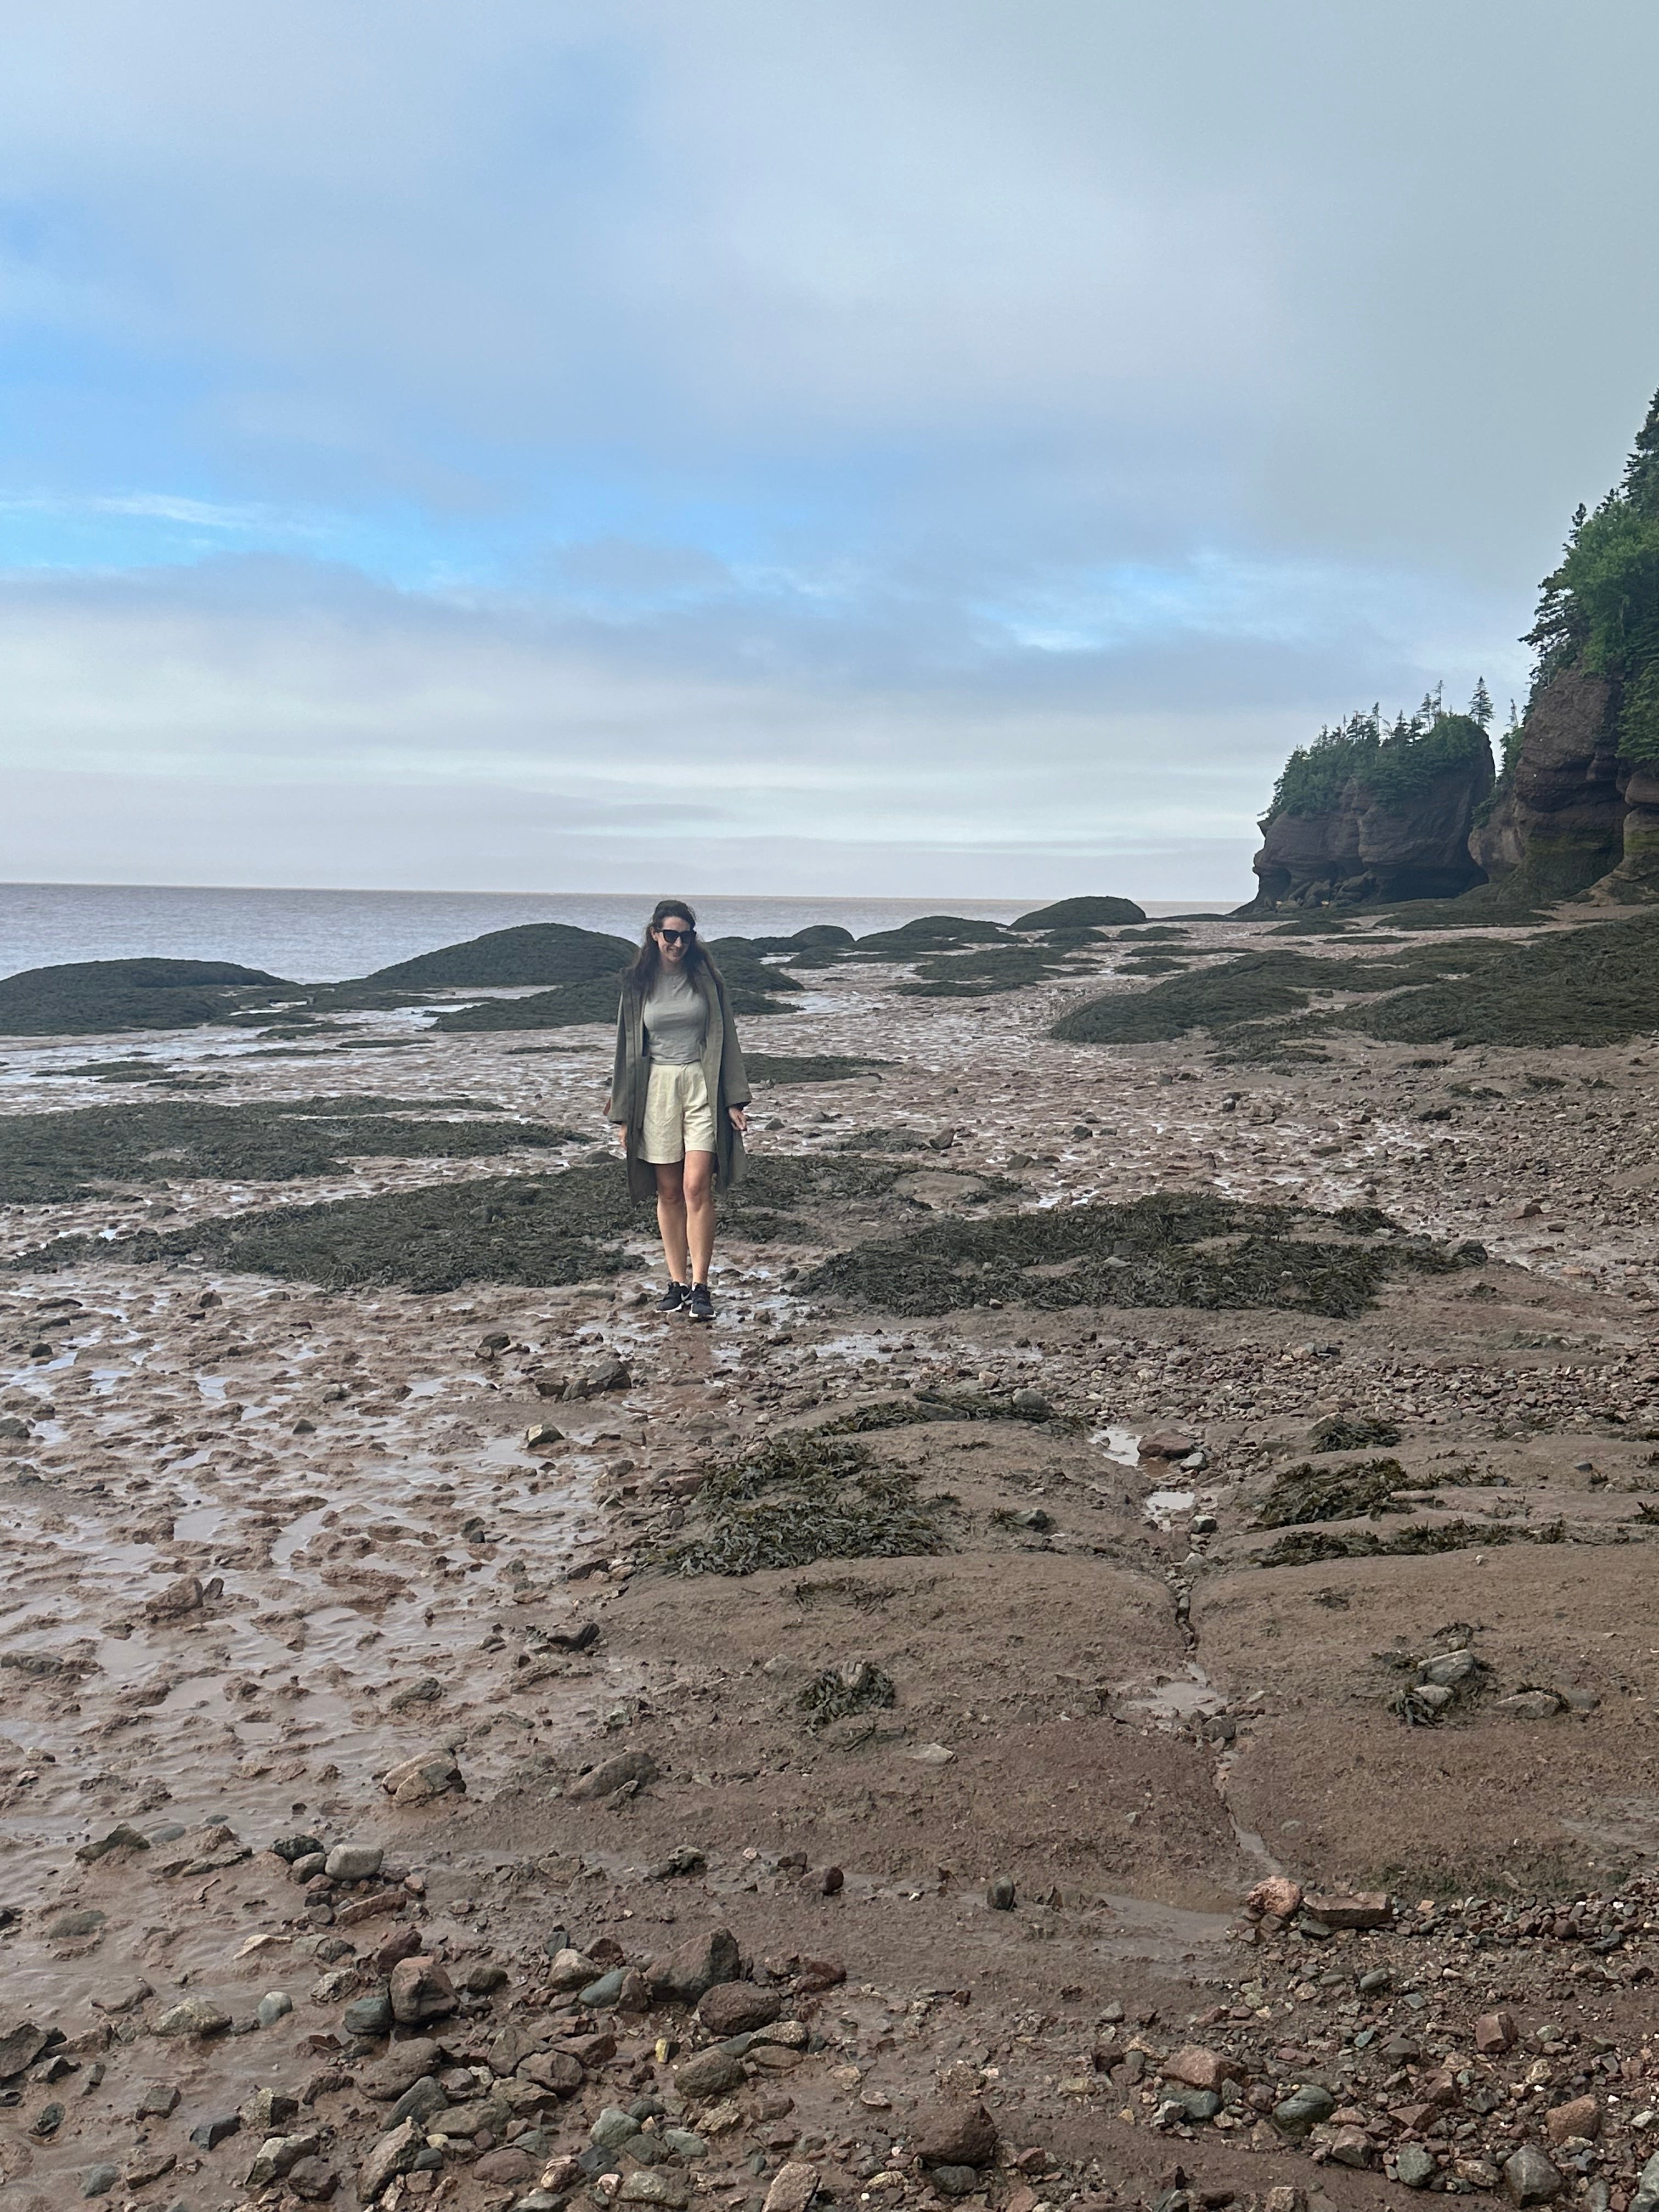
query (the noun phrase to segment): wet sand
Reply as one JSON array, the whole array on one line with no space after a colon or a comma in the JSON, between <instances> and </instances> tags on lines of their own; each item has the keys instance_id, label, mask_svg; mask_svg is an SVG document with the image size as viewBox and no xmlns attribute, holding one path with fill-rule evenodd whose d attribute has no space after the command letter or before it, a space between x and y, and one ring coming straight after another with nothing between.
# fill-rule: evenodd
<instances>
[{"instance_id":1,"label":"wet sand","mask_svg":"<svg viewBox=\"0 0 1659 2212\"><path fill-rule=\"evenodd\" d=\"M0 1475L9 1537L0 1576L0 1833L5 2017L64 2035L4 2081L0 2207L64 2205L100 2160L118 2168L103 2202L199 2207L293 2201L282 2176L250 2185L261 2129L193 2146L189 2130L266 2086L293 2094L343 2206L388 2118L361 2086L386 2046L343 2028L343 2008L383 1982L386 1931L408 1926L456 1983L451 2073L518 2019L556 2045L574 1996L545 1988L552 1932L633 1966L719 1923L813 2045L777 2074L748 2051L738 2118L698 2156L554 2182L550 2202L623 2199L641 2172L742 2205L805 2157L833 2196L945 2202L901 2142L924 2094L986 2099L1004 2155L967 2192L997 2206L1150 2197L1176 2162L1211 2191L1322 2187L1337 2203L1397 2201L1396 2151L1427 2141L1444 2188L1494 2135L1465 2083L1455 2122L1401 2127L1371 2049L1430 2015L1465 2044L1491 1989L1518 2014L1525 2063L1568 2089L1574 2069L1523 2038L1560 2023L1631 2086L1597 2117L1601 2149L1562 2185L1619 2207L1655 2136L1650 1940L1595 1953L1540 1932L1466 1973L1446 1900L1638 1896L1659 1844L1659 1608L1650 1540L1659 1523L1659 1236L1653 1047L1428 1053L1336 1036L1325 1066L1223 1066L1198 1044L1079 1049L1045 1035L1087 977L971 1001L894 997L906 970L860 966L813 973L799 1008L744 1024L756 1052L879 1056L878 1073L757 1091L757 1154L826 1152L873 1128L931 1139L884 1201L893 1228L985 1210L997 1176L1041 1207L1183 1189L1322 1208L1374 1204L1410 1232L1486 1248L1481 1267L1395 1279L1352 1320L1275 1310L1029 1309L1010 1293L935 1319L854 1310L798 1288L834 1243L720 1242L712 1331L655 1314L662 1262L639 1235L620 1276L574 1290L325 1291L205 1267L111 1261L0 1275ZM872 1461L939 1502L947 1549L723 1577L665 1575L656 1562L699 1522L707 1469L881 1400L934 1389L996 1398L1036 1389L1054 1414L871 1429ZM497 1101L514 1114L599 1135L611 1043L599 1031L433 1036L416 1013L367 1017L286 1050L206 1032L140 1040L141 1053L226 1103L368 1091ZM611 2106L675 2093L660 2038L697 2039L673 2008L629 2014L575 2094L454 2136L383 2200L516 2204ZM1262 1566L1261 1501L1333 1414L1393 1424L1401 1510L1342 1533L1460 1530L1459 1548ZM549 1169L545 1154L386 1162L281 1186L173 1180L0 1218L4 1253L262 1207ZM1368 2156L1286 2135L1260 2102L1199 2121L1152 2094L1159 2062L1229 2023L1294 2022L1281 2080L1345 2064ZM1244 1893L1281 1872L1317 1891L1394 1893L1405 1931L1239 1936ZM123 1094L84 1070L134 1055L130 1037L0 1049L0 1111L105 1104ZM291 1834L382 1847L386 1869L312 1894L268 1846ZM865 1662L891 1681L892 1700L815 1728L799 1700L823 1674ZM1468 1650L1480 1690L1447 1714L1396 1709L1425 1661ZM382 1778L424 1753L465 1784L393 1801ZM223 2032L157 2038L157 2021L194 1994L230 2015ZM1259 943L1251 924L1191 924L1202 949ZM1395 1960L1390 1991L1355 1996L1360 1955ZM135 2118L145 2081L179 2087L176 2110ZM76 1857L120 1824L144 1843ZM280 1990L294 2008L254 2027L258 1997Z\"/></svg>"}]
</instances>

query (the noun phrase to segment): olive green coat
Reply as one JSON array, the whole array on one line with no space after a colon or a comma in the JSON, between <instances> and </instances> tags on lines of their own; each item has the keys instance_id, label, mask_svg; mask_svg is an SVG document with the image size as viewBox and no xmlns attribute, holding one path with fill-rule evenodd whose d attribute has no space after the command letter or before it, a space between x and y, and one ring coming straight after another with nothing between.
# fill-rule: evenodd
<instances>
[{"instance_id":1,"label":"olive green coat","mask_svg":"<svg viewBox=\"0 0 1659 2212\"><path fill-rule=\"evenodd\" d=\"M708 1096L716 1113L716 1187L727 1188L741 1178L744 1158L742 1138L731 1121L729 1108L747 1106L750 1093L735 1024L724 981L706 957L693 972L692 980L709 1008L701 1063ZM643 1019L644 998L637 986L625 981L619 1006L615 1058L607 1118L625 1128L629 1194L638 1201L655 1195L654 1168L640 1158L650 1065L646 1050Z\"/></svg>"}]
</instances>

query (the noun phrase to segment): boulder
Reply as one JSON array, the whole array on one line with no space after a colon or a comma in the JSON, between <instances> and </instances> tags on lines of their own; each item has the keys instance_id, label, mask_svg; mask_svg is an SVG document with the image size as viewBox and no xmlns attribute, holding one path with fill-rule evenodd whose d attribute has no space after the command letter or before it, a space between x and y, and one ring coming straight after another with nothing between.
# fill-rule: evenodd
<instances>
[{"instance_id":1,"label":"boulder","mask_svg":"<svg viewBox=\"0 0 1659 2212\"><path fill-rule=\"evenodd\" d=\"M429 2039L415 2038L392 2045L384 2057L363 2069L358 2081L366 2095L377 2101L390 2102L402 2096L417 2080L433 2073L442 2062L438 2045Z\"/></svg>"},{"instance_id":2,"label":"boulder","mask_svg":"<svg viewBox=\"0 0 1659 2212\"><path fill-rule=\"evenodd\" d=\"M978 2168L989 2165L995 2157L999 2138L996 2124L981 2102L951 2100L934 2103L919 2111L908 2131L909 2146L927 2166L963 2166Z\"/></svg>"},{"instance_id":3,"label":"boulder","mask_svg":"<svg viewBox=\"0 0 1659 2212\"><path fill-rule=\"evenodd\" d=\"M688 1942L668 1954L651 1960L645 1972L653 1996L659 2001L675 2001L693 2006L715 1984L737 1979L741 1959L736 1941L728 1929L720 1929Z\"/></svg>"},{"instance_id":4,"label":"boulder","mask_svg":"<svg viewBox=\"0 0 1659 2212\"><path fill-rule=\"evenodd\" d=\"M456 2011L459 2001L445 1967L434 1958L419 1955L399 1961L392 1969L388 1987L395 2021L404 2026L416 2026Z\"/></svg>"},{"instance_id":5,"label":"boulder","mask_svg":"<svg viewBox=\"0 0 1659 2212\"><path fill-rule=\"evenodd\" d=\"M1245 2069L1234 2059L1204 2046L1187 2046L1163 2063L1162 2072L1164 2079L1182 2082L1196 2090L1219 2092L1225 2082L1243 2081Z\"/></svg>"},{"instance_id":6,"label":"boulder","mask_svg":"<svg viewBox=\"0 0 1659 2212\"><path fill-rule=\"evenodd\" d=\"M424 1753L394 1766L381 1778L381 1786L397 1804L419 1803L446 1794L464 1794L466 1785L459 1766L451 1753L442 1749Z\"/></svg>"},{"instance_id":7,"label":"boulder","mask_svg":"<svg viewBox=\"0 0 1659 2212\"><path fill-rule=\"evenodd\" d=\"M704 1993L696 2008L698 2021L708 2032L723 2038L750 2033L776 2022L782 2007L779 1993L749 1982L733 1981L714 1984Z\"/></svg>"},{"instance_id":8,"label":"boulder","mask_svg":"<svg viewBox=\"0 0 1659 2212\"><path fill-rule=\"evenodd\" d=\"M424 2133L414 2119L406 2119L376 2142L361 2164L357 2178L357 2194L364 2205L374 2203L393 2178L409 2171L417 2155L425 2146Z\"/></svg>"},{"instance_id":9,"label":"boulder","mask_svg":"<svg viewBox=\"0 0 1659 2212\"><path fill-rule=\"evenodd\" d=\"M1504 2191L1516 2209L1549 2202L1562 2191L1565 2179L1547 2157L1534 2148L1528 2144L1515 2151L1504 2162L1502 2175Z\"/></svg>"}]
</instances>

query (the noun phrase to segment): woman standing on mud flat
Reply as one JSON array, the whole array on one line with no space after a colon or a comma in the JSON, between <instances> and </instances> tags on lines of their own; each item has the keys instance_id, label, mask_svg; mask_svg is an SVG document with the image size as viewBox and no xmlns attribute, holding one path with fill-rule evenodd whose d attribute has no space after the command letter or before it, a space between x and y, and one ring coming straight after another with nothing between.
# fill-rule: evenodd
<instances>
[{"instance_id":1,"label":"woman standing on mud flat","mask_svg":"<svg viewBox=\"0 0 1659 2212\"><path fill-rule=\"evenodd\" d=\"M684 900L662 900L653 910L640 951L623 976L611 1091L607 1112L626 1158L630 1194L638 1200L653 1194L670 1281L659 1310L688 1310L694 1322L713 1322L714 1307L707 1285L716 1227L715 1188L734 1183L742 1171L749 1085L724 981L696 940L695 912Z\"/></svg>"}]
</instances>

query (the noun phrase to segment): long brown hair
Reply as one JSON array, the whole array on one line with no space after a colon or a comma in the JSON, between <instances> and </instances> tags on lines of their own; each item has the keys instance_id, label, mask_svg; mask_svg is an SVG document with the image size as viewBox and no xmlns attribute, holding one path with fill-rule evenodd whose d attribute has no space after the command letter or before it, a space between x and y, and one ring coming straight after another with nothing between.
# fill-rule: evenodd
<instances>
[{"instance_id":1,"label":"long brown hair","mask_svg":"<svg viewBox=\"0 0 1659 2212\"><path fill-rule=\"evenodd\" d=\"M690 925L694 934L685 948L683 968L687 975L694 975L699 968L714 968L696 935L696 915L690 903L684 899L665 898L657 902L644 931L641 945L625 974L626 986L643 998L648 998L662 966L660 954L653 933L661 927L669 916L679 916Z\"/></svg>"}]
</instances>

